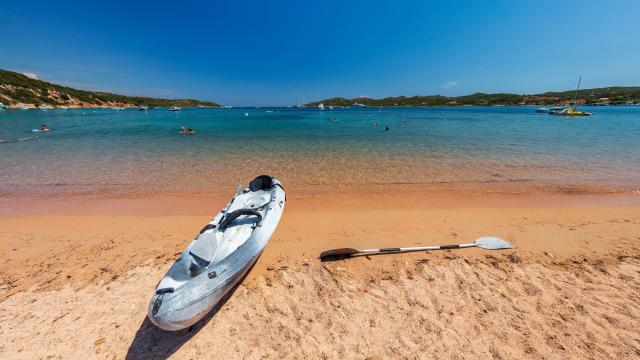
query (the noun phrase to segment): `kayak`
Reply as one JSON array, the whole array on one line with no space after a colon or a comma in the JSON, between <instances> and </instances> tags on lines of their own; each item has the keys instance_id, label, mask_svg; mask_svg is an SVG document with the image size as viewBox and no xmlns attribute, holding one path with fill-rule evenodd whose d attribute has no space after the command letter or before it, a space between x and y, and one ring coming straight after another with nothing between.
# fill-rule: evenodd
<instances>
[{"instance_id":1,"label":"kayak","mask_svg":"<svg viewBox=\"0 0 640 360\"><path fill-rule=\"evenodd\" d=\"M276 228L283 213L286 197L284 189L278 180L266 175L256 177L245 190L240 187L233 198L200 232L171 267L158 284L148 307L148 317L155 325L164 330L174 331L186 328L196 323L212 310L252 267L262 252Z\"/></svg>"}]
</instances>

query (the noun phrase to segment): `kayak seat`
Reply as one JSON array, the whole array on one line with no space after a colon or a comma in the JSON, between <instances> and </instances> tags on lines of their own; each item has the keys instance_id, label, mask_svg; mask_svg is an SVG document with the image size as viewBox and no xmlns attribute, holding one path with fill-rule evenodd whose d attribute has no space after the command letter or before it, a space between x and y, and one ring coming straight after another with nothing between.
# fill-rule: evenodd
<instances>
[{"instance_id":1,"label":"kayak seat","mask_svg":"<svg viewBox=\"0 0 640 360\"><path fill-rule=\"evenodd\" d=\"M189 270L192 277L194 277L200 274L210 263L211 262L204 259L203 259L192 253L190 253L191 257L191 261L189 265Z\"/></svg>"},{"instance_id":2,"label":"kayak seat","mask_svg":"<svg viewBox=\"0 0 640 360\"><path fill-rule=\"evenodd\" d=\"M193 269L205 268L212 260L216 251L218 242L216 232L206 232L199 235L189 252L190 257L189 262L189 270L192 274L197 271Z\"/></svg>"}]
</instances>

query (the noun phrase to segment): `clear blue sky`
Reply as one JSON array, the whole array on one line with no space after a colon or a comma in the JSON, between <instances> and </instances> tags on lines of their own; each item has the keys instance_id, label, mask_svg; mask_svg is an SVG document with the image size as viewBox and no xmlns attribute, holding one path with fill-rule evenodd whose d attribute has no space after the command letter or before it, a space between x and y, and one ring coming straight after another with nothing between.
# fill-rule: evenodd
<instances>
[{"instance_id":1,"label":"clear blue sky","mask_svg":"<svg viewBox=\"0 0 640 360\"><path fill-rule=\"evenodd\" d=\"M640 85L640 0L592 1L534 0L530 1L275 1L148 1L46 1L38 2L20 0L3 2L0 8L0 68L37 74L38 78L83 89L108 91L125 94L175 98L188 97L235 105L287 105L303 98L308 101L335 96L354 97L364 95L374 97L427 94L460 95L478 91L527 93L572 89L582 74L584 87L616 85Z\"/></svg>"}]
</instances>

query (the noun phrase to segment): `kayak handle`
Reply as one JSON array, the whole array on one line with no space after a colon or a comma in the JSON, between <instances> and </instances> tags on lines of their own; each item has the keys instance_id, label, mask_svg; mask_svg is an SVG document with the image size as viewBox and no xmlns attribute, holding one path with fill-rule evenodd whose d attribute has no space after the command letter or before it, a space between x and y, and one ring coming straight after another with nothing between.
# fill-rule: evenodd
<instances>
[{"instance_id":1,"label":"kayak handle","mask_svg":"<svg viewBox=\"0 0 640 360\"><path fill-rule=\"evenodd\" d=\"M219 228L223 230L232 222L240 216L245 215L250 216L254 216L258 217L257 223L259 224L262 220L263 216L259 211L252 209L244 208L246 209L240 209L227 214L221 222Z\"/></svg>"}]
</instances>

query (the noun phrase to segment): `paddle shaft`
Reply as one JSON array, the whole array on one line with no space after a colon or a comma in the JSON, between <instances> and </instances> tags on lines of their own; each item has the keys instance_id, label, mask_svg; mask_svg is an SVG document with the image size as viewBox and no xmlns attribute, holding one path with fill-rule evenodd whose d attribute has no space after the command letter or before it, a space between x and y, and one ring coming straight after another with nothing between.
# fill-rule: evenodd
<instances>
[{"instance_id":1,"label":"paddle shaft","mask_svg":"<svg viewBox=\"0 0 640 360\"><path fill-rule=\"evenodd\" d=\"M432 246L413 247L395 248L387 248L365 249L359 250L359 254L365 254L388 253L395 253L414 252L419 251L442 250L463 248L476 247L476 244L472 243L467 244L458 244L452 245Z\"/></svg>"}]
</instances>

